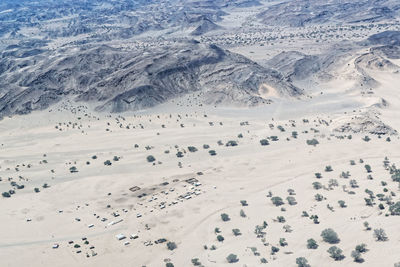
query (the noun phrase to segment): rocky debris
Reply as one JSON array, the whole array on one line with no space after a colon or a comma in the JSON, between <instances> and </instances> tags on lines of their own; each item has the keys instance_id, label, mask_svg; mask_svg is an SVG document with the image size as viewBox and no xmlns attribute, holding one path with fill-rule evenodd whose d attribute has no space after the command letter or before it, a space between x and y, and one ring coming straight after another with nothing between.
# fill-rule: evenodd
<instances>
[{"instance_id":1,"label":"rocky debris","mask_svg":"<svg viewBox=\"0 0 400 267\"><path fill-rule=\"evenodd\" d=\"M397 135L397 130L395 130L381 121L378 117L373 115L364 113L353 118L349 122L343 123L338 127L333 130L341 133L367 133L377 135Z\"/></svg>"}]
</instances>

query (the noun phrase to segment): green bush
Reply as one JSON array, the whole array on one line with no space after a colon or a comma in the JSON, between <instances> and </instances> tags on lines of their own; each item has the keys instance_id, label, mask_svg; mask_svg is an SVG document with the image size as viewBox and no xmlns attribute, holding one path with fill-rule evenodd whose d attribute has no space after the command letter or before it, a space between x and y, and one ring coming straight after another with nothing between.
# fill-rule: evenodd
<instances>
[{"instance_id":1,"label":"green bush","mask_svg":"<svg viewBox=\"0 0 400 267\"><path fill-rule=\"evenodd\" d=\"M319 245L317 243L314 239L310 238L312 239L308 239L307 242L307 248L310 249L317 249Z\"/></svg>"},{"instance_id":2,"label":"green bush","mask_svg":"<svg viewBox=\"0 0 400 267\"><path fill-rule=\"evenodd\" d=\"M277 197L272 197L271 199L272 203L276 206L280 206L284 204L284 203L281 197L275 196Z\"/></svg>"},{"instance_id":3,"label":"green bush","mask_svg":"<svg viewBox=\"0 0 400 267\"><path fill-rule=\"evenodd\" d=\"M328 249L328 254L329 252L331 259L332 257L335 261L339 261L345 258L345 257L342 253L343 251L339 248L335 246L333 246Z\"/></svg>"},{"instance_id":4,"label":"green bush","mask_svg":"<svg viewBox=\"0 0 400 267\"><path fill-rule=\"evenodd\" d=\"M340 242L340 239L339 239L337 234L333 229L329 228L327 229L326 229L321 232L321 236L325 242L329 243L330 244L336 244Z\"/></svg>"},{"instance_id":5,"label":"green bush","mask_svg":"<svg viewBox=\"0 0 400 267\"><path fill-rule=\"evenodd\" d=\"M234 263L239 261L239 260L235 254L229 254L226 259L227 259L227 262L230 263Z\"/></svg>"}]
</instances>

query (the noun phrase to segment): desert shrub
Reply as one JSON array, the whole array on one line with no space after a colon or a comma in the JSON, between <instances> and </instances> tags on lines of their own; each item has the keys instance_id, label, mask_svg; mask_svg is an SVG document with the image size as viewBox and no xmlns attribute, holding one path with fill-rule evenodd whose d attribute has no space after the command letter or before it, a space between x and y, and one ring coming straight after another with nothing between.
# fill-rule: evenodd
<instances>
[{"instance_id":1,"label":"desert shrub","mask_svg":"<svg viewBox=\"0 0 400 267\"><path fill-rule=\"evenodd\" d=\"M224 237L221 235L217 235L217 239L219 242L223 242L224 241Z\"/></svg>"},{"instance_id":2,"label":"desert shrub","mask_svg":"<svg viewBox=\"0 0 400 267\"><path fill-rule=\"evenodd\" d=\"M272 246L271 249L271 254L273 255L278 252L279 252L280 249L278 247Z\"/></svg>"},{"instance_id":3,"label":"desert shrub","mask_svg":"<svg viewBox=\"0 0 400 267\"><path fill-rule=\"evenodd\" d=\"M191 260L192 264L195 266L199 266L202 264L200 263L198 258L194 258L192 259Z\"/></svg>"},{"instance_id":4,"label":"desert shrub","mask_svg":"<svg viewBox=\"0 0 400 267\"><path fill-rule=\"evenodd\" d=\"M284 216L277 216L277 220L279 223L283 223L287 221L285 219Z\"/></svg>"},{"instance_id":5,"label":"desert shrub","mask_svg":"<svg viewBox=\"0 0 400 267\"><path fill-rule=\"evenodd\" d=\"M320 173L315 173L315 177L319 179L322 178L322 174Z\"/></svg>"},{"instance_id":6,"label":"desert shrub","mask_svg":"<svg viewBox=\"0 0 400 267\"><path fill-rule=\"evenodd\" d=\"M270 139L273 141L277 141L280 139L276 136L270 136Z\"/></svg>"},{"instance_id":7,"label":"desert shrub","mask_svg":"<svg viewBox=\"0 0 400 267\"><path fill-rule=\"evenodd\" d=\"M390 205L389 210L392 216L393 215L400 215L400 201L399 201L394 204Z\"/></svg>"},{"instance_id":8,"label":"desert shrub","mask_svg":"<svg viewBox=\"0 0 400 267\"><path fill-rule=\"evenodd\" d=\"M166 244L168 249L171 250L173 250L177 248L177 246L175 242L167 242L167 244Z\"/></svg>"},{"instance_id":9,"label":"desert shrub","mask_svg":"<svg viewBox=\"0 0 400 267\"><path fill-rule=\"evenodd\" d=\"M325 172L332 172L333 170L331 166L329 165L325 167Z\"/></svg>"},{"instance_id":10,"label":"desert shrub","mask_svg":"<svg viewBox=\"0 0 400 267\"><path fill-rule=\"evenodd\" d=\"M355 249L357 251L361 253L364 253L368 251L367 247L366 249L366 244L362 243L362 244L357 245Z\"/></svg>"},{"instance_id":11,"label":"desert shrub","mask_svg":"<svg viewBox=\"0 0 400 267\"><path fill-rule=\"evenodd\" d=\"M322 184L319 182L313 182L312 184L314 189L318 190L322 188Z\"/></svg>"},{"instance_id":12,"label":"desert shrub","mask_svg":"<svg viewBox=\"0 0 400 267\"><path fill-rule=\"evenodd\" d=\"M298 267L311 267L306 258L302 257L298 257L300 258L296 258L296 263Z\"/></svg>"},{"instance_id":13,"label":"desert shrub","mask_svg":"<svg viewBox=\"0 0 400 267\"><path fill-rule=\"evenodd\" d=\"M331 189L331 187L335 187L339 186L338 181L335 179L330 179L328 183L328 185Z\"/></svg>"},{"instance_id":14,"label":"desert shrub","mask_svg":"<svg viewBox=\"0 0 400 267\"><path fill-rule=\"evenodd\" d=\"M236 236L242 235L241 234L241 233L239 229L232 229L233 234Z\"/></svg>"},{"instance_id":15,"label":"desert shrub","mask_svg":"<svg viewBox=\"0 0 400 267\"><path fill-rule=\"evenodd\" d=\"M225 213L224 213L220 215L222 216L221 217L222 221L224 221L225 222L230 220L229 215Z\"/></svg>"},{"instance_id":16,"label":"desert shrub","mask_svg":"<svg viewBox=\"0 0 400 267\"><path fill-rule=\"evenodd\" d=\"M174 265L172 263L168 262L167 264L166 262L166 267L174 267Z\"/></svg>"},{"instance_id":17,"label":"desert shrub","mask_svg":"<svg viewBox=\"0 0 400 267\"><path fill-rule=\"evenodd\" d=\"M320 143L317 141L319 140L313 139L309 140L306 141L307 145L310 145L315 146Z\"/></svg>"},{"instance_id":18,"label":"desert shrub","mask_svg":"<svg viewBox=\"0 0 400 267\"><path fill-rule=\"evenodd\" d=\"M366 220L363 224L365 228L366 232L367 231L371 230L371 228L368 222Z\"/></svg>"},{"instance_id":19,"label":"desert shrub","mask_svg":"<svg viewBox=\"0 0 400 267\"><path fill-rule=\"evenodd\" d=\"M359 187L357 181L353 179L349 181L350 186L353 188L358 188Z\"/></svg>"},{"instance_id":20,"label":"desert shrub","mask_svg":"<svg viewBox=\"0 0 400 267\"><path fill-rule=\"evenodd\" d=\"M156 160L154 156L150 155L148 156L146 157L148 158L146 158L149 163L150 161L150 163L155 161Z\"/></svg>"},{"instance_id":21,"label":"desert shrub","mask_svg":"<svg viewBox=\"0 0 400 267\"><path fill-rule=\"evenodd\" d=\"M365 136L365 137L361 139L364 140L366 142L370 141L371 140L369 136Z\"/></svg>"},{"instance_id":22,"label":"desert shrub","mask_svg":"<svg viewBox=\"0 0 400 267\"><path fill-rule=\"evenodd\" d=\"M240 210L240 216L244 218L247 217L244 211L242 210Z\"/></svg>"},{"instance_id":23,"label":"desert shrub","mask_svg":"<svg viewBox=\"0 0 400 267\"><path fill-rule=\"evenodd\" d=\"M345 257L342 253L343 251L339 248L337 246L333 246L328 249L328 254L329 252L331 259L332 257L335 261L339 261L345 258Z\"/></svg>"},{"instance_id":24,"label":"desert shrub","mask_svg":"<svg viewBox=\"0 0 400 267\"><path fill-rule=\"evenodd\" d=\"M2 195L3 197L7 198L11 197L10 193L8 192L3 192Z\"/></svg>"},{"instance_id":25,"label":"desert shrub","mask_svg":"<svg viewBox=\"0 0 400 267\"><path fill-rule=\"evenodd\" d=\"M216 155L216 151L214 150L210 150L209 153L211 156L215 156Z\"/></svg>"},{"instance_id":26,"label":"desert shrub","mask_svg":"<svg viewBox=\"0 0 400 267\"><path fill-rule=\"evenodd\" d=\"M269 141L266 139L262 139L261 141L260 139L260 143L262 146L266 146L269 145Z\"/></svg>"},{"instance_id":27,"label":"desert shrub","mask_svg":"<svg viewBox=\"0 0 400 267\"><path fill-rule=\"evenodd\" d=\"M316 194L314 197L316 201L322 201L324 199L323 195L319 194Z\"/></svg>"},{"instance_id":28,"label":"desert shrub","mask_svg":"<svg viewBox=\"0 0 400 267\"><path fill-rule=\"evenodd\" d=\"M241 200L240 202L242 206L248 206L248 204L246 200Z\"/></svg>"},{"instance_id":29,"label":"desert shrub","mask_svg":"<svg viewBox=\"0 0 400 267\"><path fill-rule=\"evenodd\" d=\"M271 199L272 203L276 206L280 206L284 204L284 203L281 197L275 196L277 197L272 197Z\"/></svg>"},{"instance_id":30,"label":"desert shrub","mask_svg":"<svg viewBox=\"0 0 400 267\"><path fill-rule=\"evenodd\" d=\"M288 244L285 238L280 238L279 242L280 246L282 246L283 247L288 245Z\"/></svg>"},{"instance_id":31,"label":"desert shrub","mask_svg":"<svg viewBox=\"0 0 400 267\"><path fill-rule=\"evenodd\" d=\"M238 260L237 255L233 254L229 254L226 259L227 259L227 262L230 263L234 263L239 261L239 258Z\"/></svg>"},{"instance_id":32,"label":"desert shrub","mask_svg":"<svg viewBox=\"0 0 400 267\"><path fill-rule=\"evenodd\" d=\"M232 140L231 140L227 142L225 146L229 147L230 146L237 146L238 144L236 141Z\"/></svg>"},{"instance_id":33,"label":"desert shrub","mask_svg":"<svg viewBox=\"0 0 400 267\"><path fill-rule=\"evenodd\" d=\"M182 158L184 156L183 153L184 152L178 151L176 154L176 155L178 158Z\"/></svg>"},{"instance_id":34,"label":"desert shrub","mask_svg":"<svg viewBox=\"0 0 400 267\"><path fill-rule=\"evenodd\" d=\"M364 166L367 172L367 173L371 173L372 171L371 166L367 164L367 165Z\"/></svg>"},{"instance_id":35,"label":"desert shrub","mask_svg":"<svg viewBox=\"0 0 400 267\"><path fill-rule=\"evenodd\" d=\"M290 233L290 232L294 231L292 230L290 225L284 225L283 228L285 231L286 232Z\"/></svg>"},{"instance_id":36,"label":"desert shrub","mask_svg":"<svg viewBox=\"0 0 400 267\"><path fill-rule=\"evenodd\" d=\"M345 201L341 200L339 200L338 203L341 208L343 208L347 207Z\"/></svg>"},{"instance_id":37,"label":"desert shrub","mask_svg":"<svg viewBox=\"0 0 400 267\"><path fill-rule=\"evenodd\" d=\"M340 175L341 178L345 178L346 179L350 177L351 176L349 171L346 172L342 171L342 173Z\"/></svg>"},{"instance_id":38,"label":"desert shrub","mask_svg":"<svg viewBox=\"0 0 400 267\"><path fill-rule=\"evenodd\" d=\"M340 242L340 238L339 240L337 233L333 230L334 229L328 228L321 232L321 237L324 239L322 240L330 244L336 244Z\"/></svg>"},{"instance_id":39,"label":"desert shrub","mask_svg":"<svg viewBox=\"0 0 400 267\"><path fill-rule=\"evenodd\" d=\"M34 192L37 193L41 192L40 191L39 188L34 188Z\"/></svg>"},{"instance_id":40,"label":"desert shrub","mask_svg":"<svg viewBox=\"0 0 400 267\"><path fill-rule=\"evenodd\" d=\"M364 260L361 256L361 253L359 251L355 250L351 252L351 256L354 260L354 262L356 262L360 263L364 262Z\"/></svg>"},{"instance_id":41,"label":"desert shrub","mask_svg":"<svg viewBox=\"0 0 400 267\"><path fill-rule=\"evenodd\" d=\"M112 164L110 160L106 160L104 163L105 166L111 166Z\"/></svg>"},{"instance_id":42,"label":"desert shrub","mask_svg":"<svg viewBox=\"0 0 400 267\"><path fill-rule=\"evenodd\" d=\"M74 173L78 172L77 168L74 166L73 166L69 168L70 173Z\"/></svg>"},{"instance_id":43,"label":"desert shrub","mask_svg":"<svg viewBox=\"0 0 400 267\"><path fill-rule=\"evenodd\" d=\"M317 249L319 245L317 243L314 239L310 238L312 239L308 239L307 242L307 248L310 249Z\"/></svg>"},{"instance_id":44,"label":"desert shrub","mask_svg":"<svg viewBox=\"0 0 400 267\"><path fill-rule=\"evenodd\" d=\"M297 203L295 198L291 196L289 196L288 195L287 200L290 206L291 205L296 205Z\"/></svg>"},{"instance_id":45,"label":"desert shrub","mask_svg":"<svg viewBox=\"0 0 400 267\"><path fill-rule=\"evenodd\" d=\"M385 229L380 228L378 229L374 229L374 236L377 242L378 241L387 241L388 239L388 238L384 230Z\"/></svg>"},{"instance_id":46,"label":"desert shrub","mask_svg":"<svg viewBox=\"0 0 400 267\"><path fill-rule=\"evenodd\" d=\"M199 150L195 147L193 146L188 146L188 151L191 152L195 152Z\"/></svg>"},{"instance_id":47,"label":"desert shrub","mask_svg":"<svg viewBox=\"0 0 400 267\"><path fill-rule=\"evenodd\" d=\"M265 258L261 258L260 261L260 262L264 264L268 263L268 262Z\"/></svg>"},{"instance_id":48,"label":"desert shrub","mask_svg":"<svg viewBox=\"0 0 400 267\"><path fill-rule=\"evenodd\" d=\"M221 231L217 226L214 230L215 233L220 233Z\"/></svg>"},{"instance_id":49,"label":"desert shrub","mask_svg":"<svg viewBox=\"0 0 400 267\"><path fill-rule=\"evenodd\" d=\"M209 145L205 144L203 145L203 149L209 149L211 147Z\"/></svg>"}]
</instances>

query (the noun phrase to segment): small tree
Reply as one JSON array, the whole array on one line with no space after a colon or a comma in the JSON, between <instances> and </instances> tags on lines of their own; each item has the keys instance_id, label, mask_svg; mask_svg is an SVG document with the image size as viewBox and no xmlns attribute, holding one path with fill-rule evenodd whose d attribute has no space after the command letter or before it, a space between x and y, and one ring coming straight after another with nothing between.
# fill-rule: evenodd
<instances>
[{"instance_id":1,"label":"small tree","mask_svg":"<svg viewBox=\"0 0 400 267\"><path fill-rule=\"evenodd\" d=\"M201 261L200 263L198 258L194 258L192 259L191 260L192 264L195 266L200 266L201 265Z\"/></svg>"},{"instance_id":2,"label":"small tree","mask_svg":"<svg viewBox=\"0 0 400 267\"><path fill-rule=\"evenodd\" d=\"M340 200L339 199L338 203L341 208L343 208L347 207L346 203L344 202L346 201Z\"/></svg>"},{"instance_id":3,"label":"small tree","mask_svg":"<svg viewBox=\"0 0 400 267\"><path fill-rule=\"evenodd\" d=\"M287 200L290 206L291 205L296 205L297 203L296 199L294 197L290 196L289 197L288 195Z\"/></svg>"},{"instance_id":4,"label":"small tree","mask_svg":"<svg viewBox=\"0 0 400 267\"><path fill-rule=\"evenodd\" d=\"M362 244L357 245L355 249L357 251L361 253L364 253L368 251L367 247L366 249L366 244L362 243Z\"/></svg>"},{"instance_id":5,"label":"small tree","mask_svg":"<svg viewBox=\"0 0 400 267\"><path fill-rule=\"evenodd\" d=\"M332 172L333 170L331 166L329 165L325 167L325 172Z\"/></svg>"},{"instance_id":6,"label":"small tree","mask_svg":"<svg viewBox=\"0 0 400 267\"><path fill-rule=\"evenodd\" d=\"M364 166L367 172L367 173L371 173L372 172L371 167L371 166L367 164L367 165Z\"/></svg>"},{"instance_id":7,"label":"small tree","mask_svg":"<svg viewBox=\"0 0 400 267\"><path fill-rule=\"evenodd\" d=\"M222 216L221 217L222 221L224 221L225 222L230 220L229 215L225 213L224 213L220 215Z\"/></svg>"},{"instance_id":8,"label":"small tree","mask_svg":"<svg viewBox=\"0 0 400 267\"><path fill-rule=\"evenodd\" d=\"M242 210L240 210L240 216L244 218L246 217L246 215L244 211Z\"/></svg>"},{"instance_id":9,"label":"small tree","mask_svg":"<svg viewBox=\"0 0 400 267\"><path fill-rule=\"evenodd\" d=\"M374 237L375 237L377 241L387 241L388 239L388 238L384 230L385 229L380 228L378 229L374 229Z\"/></svg>"},{"instance_id":10,"label":"small tree","mask_svg":"<svg viewBox=\"0 0 400 267\"><path fill-rule=\"evenodd\" d=\"M260 143L262 146L266 146L269 145L269 141L266 139L262 139L261 141L260 139Z\"/></svg>"},{"instance_id":11,"label":"small tree","mask_svg":"<svg viewBox=\"0 0 400 267\"><path fill-rule=\"evenodd\" d=\"M361 253L359 251L355 250L351 252L351 256L354 260L354 262L356 262L360 263L364 262L364 260L361 256Z\"/></svg>"},{"instance_id":12,"label":"small tree","mask_svg":"<svg viewBox=\"0 0 400 267\"><path fill-rule=\"evenodd\" d=\"M314 189L318 190L322 188L322 184L319 182L313 182L312 184Z\"/></svg>"},{"instance_id":13,"label":"small tree","mask_svg":"<svg viewBox=\"0 0 400 267\"><path fill-rule=\"evenodd\" d=\"M276 206L280 206L284 204L284 203L281 197L275 196L277 197L272 197L271 199L272 203Z\"/></svg>"},{"instance_id":14,"label":"small tree","mask_svg":"<svg viewBox=\"0 0 400 267\"><path fill-rule=\"evenodd\" d=\"M333 229L329 228L327 229L326 229L321 232L321 236L325 242L329 243L330 244L336 244L340 242L340 239L339 239L337 234Z\"/></svg>"},{"instance_id":15,"label":"small tree","mask_svg":"<svg viewBox=\"0 0 400 267\"><path fill-rule=\"evenodd\" d=\"M150 163L155 161L156 160L154 156L150 155L148 156L147 157L147 161Z\"/></svg>"},{"instance_id":16,"label":"small tree","mask_svg":"<svg viewBox=\"0 0 400 267\"><path fill-rule=\"evenodd\" d=\"M233 234L236 236L242 235L241 234L241 233L239 229L232 229Z\"/></svg>"},{"instance_id":17,"label":"small tree","mask_svg":"<svg viewBox=\"0 0 400 267\"><path fill-rule=\"evenodd\" d=\"M314 239L310 238L312 239L308 239L307 242L307 248L310 249L317 249L319 245L317 243Z\"/></svg>"},{"instance_id":18,"label":"small tree","mask_svg":"<svg viewBox=\"0 0 400 267\"><path fill-rule=\"evenodd\" d=\"M234 263L239 261L239 258L238 260L237 255L233 254L229 254L226 259L227 259L227 262L230 263Z\"/></svg>"},{"instance_id":19,"label":"small tree","mask_svg":"<svg viewBox=\"0 0 400 267\"><path fill-rule=\"evenodd\" d=\"M308 140L306 141L307 145L310 145L315 146L319 144L318 140L314 139L310 139L312 140Z\"/></svg>"},{"instance_id":20,"label":"small tree","mask_svg":"<svg viewBox=\"0 0 400 267\"><path fill-rule=\"evenodd\" d=\"M240 202L242 206L248 206L248 204L246 200L241 200Z\"/></svg>"},{"instance_id":21,"label":"small tree","mask_svg":"<svg viewBox=\"0 0 400 267\"><path fill-rule=\"evenodd\" d=\"M177 248L177 246L175 242L169 242L166 244L168 249L171 250L173 250Z\"/></svg>"},{"instance_id":22,"label":"small tree","mask_svg":"<svg viewBox=\"0 0 400 267\"><path fill-rule=\"evenodd\" d=\"M371 228L368 222L366 220L363 224L365 228L366 232L367 231L371 230Z\"/></svg>"},{"instance_id":23,"label":"small tree","mask_svg":"<svg viewBox=\"0 0 400 267\"><path fill-rule=\"evenodd\" d=\"M310 267L310 265L308 263L307 259L303 257L298 257L300 258L296 258L296 263L298 267Z\"/></svg>"},{"instance_id":24,"label":"small tree","mask_svg":"<svg viewBox=\"0 0 400 267\"><path fill-rule=\"evenodd\" d=\"M195 147L193 146L188 146L188 151L193 153L197 151L199 150Z\"/></svg>"},{"instance_id":25,"label":"small tree","mask_svg":"<svg viewBox=\"0 0 400 267\"><path fill-rule=\"evenodd\" d=\"M342 253L343 251L339 248L335 246L333 246L328 249L328 254L329 252L331 259L332 257L335 261L339 261L345 258L345 257Z\"/></svg>"},{"instance_id":26,"label":"small tree","mask_svg":"<svg viewBox=\"0 0 400 267\"><path fill-rule=\"evenodd\" d=\"M274 246L272 246L271 249L271 254L274 255L275 253L279 252L279 248Z\"/></svg>"}]
</instances>

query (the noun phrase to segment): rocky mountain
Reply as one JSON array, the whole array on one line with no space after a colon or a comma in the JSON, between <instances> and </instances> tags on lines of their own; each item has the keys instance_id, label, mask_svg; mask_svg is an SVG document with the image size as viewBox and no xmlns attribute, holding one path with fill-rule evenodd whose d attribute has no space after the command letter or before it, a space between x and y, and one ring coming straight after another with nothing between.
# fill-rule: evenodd
<instances>
[{"instance_id":1,"label":"rocky mountain","mask_svg":"<svg viewBox=\"0 0 400 267\"><path fill-rule=\"evenodd\" d=\"M77 101L94 102L99 110L117 112L142 109L154 106L179 96L194 92L201 92L202 102L210 104L235 104L251 106L269 102L266 89L275 90L281 96L301 96L301 91L289 83L279 72L263 67L240 55L229 52L214 45L205 45L192 41L164 47L141 50L114 48L106 45L96 46L65 48L58 51L46 51L35 48L12 47L1 54L0 65L0 115L23 114L40 109L44 109L57 102L67 95L72 97Z\"/></svg>"},{"instance_id":2,"label":"rocky mountain","mask_svg":"<svg viewBox=\"0 0 400 267\"><path fill-rule=\"evenodd\" d=\"M400 6L397 0L362 0L358 1L346 0L307 0L303 1L286 1L270 6L258 14L257 17L262 24L271 25L301 27L308 25L318 25L328 23L336 24L349 23L371 22L371 23L397 19L400 17Z\"/></svg>"}]
</instances>

